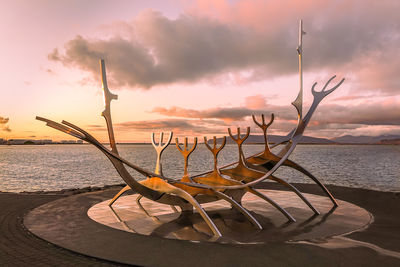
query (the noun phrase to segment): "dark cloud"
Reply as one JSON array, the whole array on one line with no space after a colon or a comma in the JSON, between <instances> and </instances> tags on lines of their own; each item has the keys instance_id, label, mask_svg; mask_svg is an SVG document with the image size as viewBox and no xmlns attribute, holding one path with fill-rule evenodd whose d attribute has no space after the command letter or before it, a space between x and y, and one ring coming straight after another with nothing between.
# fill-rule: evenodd
<instances>
[{"instance_id":1,"label":"dark cloud","mask_svg":"<svg viewBox=\"0 0 400 267\"><path fill-rule=\"evenodd\" d=\"M275 62L275 68L284 70L288 68L286 60L277 60L281 56L275 44L268 39L255 33L228 27L218 22L194 17L182 16L175 20L171 20L154 11L148 11L141 14L131 26L133 38L114 37L107 40L92 40L79 36L65 44L65 54L60 54L56 48L49 56L50 60L60 61L67 65L74 66L92 72L94 76L98 77L98 58L106 58L112 82L117 86L125 86L147 88L160 84L166 84L178 82L192 82L219 74L224 71L262 65L270 61ZM264 53L269 46L271 53ZM292 61L296 63L295 56Z\"/></svg>"},{"instance_id":2,"label":"dark cloud","mask_svg":"<svg viewBox=\"0 0 400 267\"><path fill-rule=\"evenodd\" d=\"M369 95L347 95L339 97L333 99L333 101L351 101L363 99L369 98L373 98L377 96L376 95L372 95L373 94Z\"/></svg>"},{"instance_id":3,"label":"dark cloud","mask_svg":"<svg viewBox=\"0 0 400 267\"><path fill-rule=\"evenodd\" d=\"M259 115L263 114L268 117L273 112L277 118L289 120L296 118L296 113L294 107L288 106L280 106L268 104L265 97L258 95L252 96L246 97L244 106L238 107L221 107L202 110L197 110L182 108L174 106L169 108L159 107L154 108L151 112L166 116L186 118L209 119L219 119L228 124L233 122L244 121L246 117L253 115Z\"/></svg>"},{"instance_id":4,"label":"dark cloud","mask_svg":"<svg viewBox=\"0 0 400 267\"><path fill-rule=\"evenodd\" d=\"M98 62L99 58L105 58L109 67L110 78L114 85L136 88L149 88L155 85L179 82L193 82L229 71L248 69L254 71L253 79L264 79L274 75L290 74L297 72L297 57L295 52L297 36L297 17L304 18L307 34L304 41L306 71L316 71L323 70L354 75L359 88L384 92L388 94L395 94L399 84L398 74L400 70L399 60L400 20L397 13L400 4L387 1L336 1L322 3L318 1L314 4L300 6L297 16L286 16L288 1L265 4L261 1L245 1L248 6L232 3L229 14L234 14L248 7L254 15L241 20L225 19L215 16L211 18L204 15L185 14L175 19L170 19L155 11L142 12L132 23L119 23L128 34L101 40L78 36L65 45L65 52L61 53L56 49L49 55L50 59L91 72L97 79L99 70ZM264 15L270 13L277 5L282 15L273 14L269 17ZM251 25L266 25L256 27Z\"/></svg>"},{"instance_id":5,"label":"dark cloud","mask_svg":"<svg viewBox=\"0 0 400 267\"><path fill-rule=\"evenodd\" d=\"M315 113L313 120L320 124L330 124L334 123L341 124L351 124L374 125L400 125L400 101L388 101L386 102L365 102L361 104L351 106L335 105L329 105L321 106Z\"/></svg>"},{"instance_id":6,"label":"dark cloud","mask_svg":"<svg viewBox=\"0 0 400 267\"><path fill-rule=\"evenodd\" d=\"M345 105L329 104L318 107L313 116L309 128L313 130L327 128L355 129L359 127L355 125L400 125L400 102L395 100L390 100L382 102L372 102L368 100L356 105ZM251 123L249 118L252 114L259 115L264 113L268 121L271 113L275 113L276 119L273 128L280 130L289 130L296 122L296 112L292 106L275 106L256 102L259 109L252 109L248 107L218 108L199 110L186 109L177 107L165 108L157 107L152 111L166 116L188 118L211 119L220 119L227 123L246 121ZM304 112L309 111L305 107ZM255 105L251 101L250 105ZM249 101L245 102L249 105ZM253 99L252 97L247 99Z\"/></svg>"},{"instance_id":7,"label":"dark cloud","mask_svg":"<svg viewBox=\"0 0 400 267\"><path fill-rule=\"evenodd\" d=\"M162 108L164 107L157 107L152 110L152 112L167 116L179 117L188 118L198 118L202 119L206 118L219 119L230 122L233 121L241 121L246 117L251 115L253 111L249 109L244 107L226 108L214 108L200 111L198 110L187 109L178 107Z\"/></svg>"}]
</instances>

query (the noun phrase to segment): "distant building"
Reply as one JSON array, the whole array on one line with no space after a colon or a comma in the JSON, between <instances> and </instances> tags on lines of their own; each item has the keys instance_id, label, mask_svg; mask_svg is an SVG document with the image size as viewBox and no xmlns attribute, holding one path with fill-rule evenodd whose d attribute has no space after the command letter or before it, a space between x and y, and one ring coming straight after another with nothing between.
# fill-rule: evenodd
<instances>
[{"instance_id":1,"label":"distant building","mask_svg":"<svg viewBox=\"0 0 400 267\"><path fill-rule=\"evenodd\" d=\"M74 140L61 140L61 142L59 143L66 144L76 144L76 141Z\"/></svg>"},{"instance_id":2,"label":"distant building","mask_svg":"<svg viewBox=\"0 0 400 267\"><path fill-rule=\"evenodd\" d=\"M48 139L42 139L40 140L31 140L36 144L52 144L53 142L52 140Z\"/></svg>"},{"instance_id":3,"label":"distant building","mask_svg":"<svg viewBox=\"0 0 400 267\"><path fill-rule=\"evenodd\" d=\"M52 140L48 139L45 139L41 140L36 140L42 144L51 144L54 142Z\"/></svg>"},{"instance_id":4,"label":"distant building","mask_svg":"<svg viewBox=\"0 0 400 267\"><path fill-rule=\"evenodd\" d=\"M83 140L77 140L76 143L79 144L83 144Z\"/></svg>"},{"instance_id":5,"label":"distant building","mask_svg":"<svg viewBox=\"0 0 400 267\"><path fill-rule=\"evenodd\" d=\"M11 145L16 145L33 144L37 145L42 144L52 144L53 142L52 140L48 139L39 140L25 139L10 139L4 143Z\"/></svg>"},{"instance_id":6,"label":"distant building","mask_svg":"<svg viewBox=\"0 0 400 267\"><path fill-rule=\"evenodd\" d=\"M9 139L7 142L7 144L12 145L20 145L24 144L28 141L31 141L28 139Z\"/></svg>"},{"instance_id":7,"label":"distant building","mask_svg":"<svg viewBox=\"0 0 400 267\"><path fill-rule=\"evenodd\" d=\"M8 139L7 144L10 145L22 145L27 141L29 140L27 139Z\"/></svg>"}]
</instances>

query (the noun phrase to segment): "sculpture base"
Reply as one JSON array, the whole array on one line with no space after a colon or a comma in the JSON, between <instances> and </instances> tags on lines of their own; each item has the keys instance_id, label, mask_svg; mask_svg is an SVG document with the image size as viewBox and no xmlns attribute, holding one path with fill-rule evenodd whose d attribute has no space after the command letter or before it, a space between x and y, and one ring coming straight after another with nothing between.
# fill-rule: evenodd
<instances>
[{"instance_id":1,"label":"sculpture base","mask_svg":"<svg viewBox=\"0 0 400 267\"><path fill-rule=\"evenodd\" d=\"M373 221L372 215L365 210L349 202L339 201L339 207L331 211L332 204L328 198L309 194L305 194L322 214L317 216L291 192L259 189L287 209L298 222L288 224L285 217L266 202L246 195L243 200L244 207L248 208L254 216L262 225L265 230L257 230L240 214L232 210L222 201L203 205L224 236L218 239L212 238L210 230L197 213L181 217L168 206L142 199L143 207L156 218L149 217L137 207L135 194L123 197L114 204L114 213L107 205L108 200L115 194L117 190L108 190L75 195L57 200L38 207L25 216L24 224L30 231L41 238L64 248L83 254L120 263L147 265L169 265L181 261L192 262L199 257L210 257L214 254L229 257L242 254L254 264L259 261L258 257L274 259L275 252L291 248L285 244L301 244L306 240L318 240L347 233L365 228ZM168 255L167 259L160 255ZM180 241L175 239L186 240L190 241Z\"/></svg>"},{"instance_id":2,"label":"sculpture base","mask_svg":"<svg viewBox=\"0 0 400 267\"><path fill-rule=\"evenodd\" d=\"M224 243L254 244L275 241L295 241L329 237L348 233L366 227L370 222L372 217L366 210L345 201L339 201L339 207L333 208L332 203L328 198L309 194L304 194L317 208L321 214L317 215L292 192L271 190L259 190L278 203L294 216L296 222L288 222L287 218L270 204L248 193L244 197L242 202L244 207L262 224L263 230L256 229L242 214L231 208L228 202L222 200L202 205L224 237L214 238L210 229L202 218L197 212L183 214L179 212L174 212L170 206L141 198L141 208L136 202L137 194L122 197L110 208L107 200L95 205L88 210L88 216L95 221L113 228L133 233L156 236L164 238L194 241L208 241Z\"/></svg>"}]
</instances>

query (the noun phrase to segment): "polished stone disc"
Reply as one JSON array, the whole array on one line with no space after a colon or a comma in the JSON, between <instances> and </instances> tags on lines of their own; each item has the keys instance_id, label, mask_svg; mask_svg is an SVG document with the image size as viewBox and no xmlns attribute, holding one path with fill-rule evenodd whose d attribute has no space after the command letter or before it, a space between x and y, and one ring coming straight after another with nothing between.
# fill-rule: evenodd
<instances>
[{"instance_id":1,"label":"polished stone disc","mask_svg":"<svg viewBox=\"0 0 400 267\"><path fill-rule=\"evenodd\" d=\"M242 201L243 206L262 224L263 230L258 230L241 214L231 208L228 202L222 200L202 205L223 235L221 238L214 238L211 231L198 212L182 215L174 210L169 206L141 198L142 208L136 203L137 194L121 197L110 209L108 205L109 199L95 205L88 210L88 216L95 221L106 226L125 231L142 235L163 237L162 238L196 241L208 241L226 243L254 244L275 241L295 241L324 238L344 234L367 227L372 220L372 215L364 209L350 203L339 200L339 207L333 210L331 201L326 197L308 194L304 194L314 206L320 211L321 215L315 215L313 211L292 192L271 190L259 190L281 205L295 218L297 222L288 222L287 218L270 204L247 192Z\"/></svg>"}]
</instances>

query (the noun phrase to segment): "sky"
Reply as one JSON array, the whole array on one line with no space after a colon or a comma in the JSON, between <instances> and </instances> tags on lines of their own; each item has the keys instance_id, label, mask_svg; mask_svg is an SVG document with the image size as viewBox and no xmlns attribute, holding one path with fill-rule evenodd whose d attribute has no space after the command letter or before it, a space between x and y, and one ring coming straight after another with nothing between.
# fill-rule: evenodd
<instances>
[{"instance_id":1,"label":"sky","mask_svg":"<svg viewBox=\"0 0 400 267\"><path fill-rule=\"evenodd\" d=\"M87 130L101 141L107 141L105 122L101 116L104 106L99 68L99 58L105 58L110 91L118 95L118 100L112 102L112 114L117 142L150 142L150 132L173 131L176 137L226 135L228 127L234 128L251 126L252 133L260 134L250 116L275 113L275 120L268 133L286 135L297 123L297 113L291 103L297 96L299 85L297 45L299 20L303 19L305 33L303 41L304 113L312 102L311 86L317 81L316 90L320 90L331 76L338 75L332 86L345 77L346 81L320 104L305 134L310 136L330 138L346 135L363 135L400 134L400 1L349 0L333 1L307 0L303 1L213 0L186 1L180 0L149 1L59 0L17 0L0 2L0 31L2 38L0 45L1 97L0 112L0 138L18 138L62 140L72 138L35 120L35 116L42 116L56 121L67 120Z\"/></svg>"}]
</instances>

